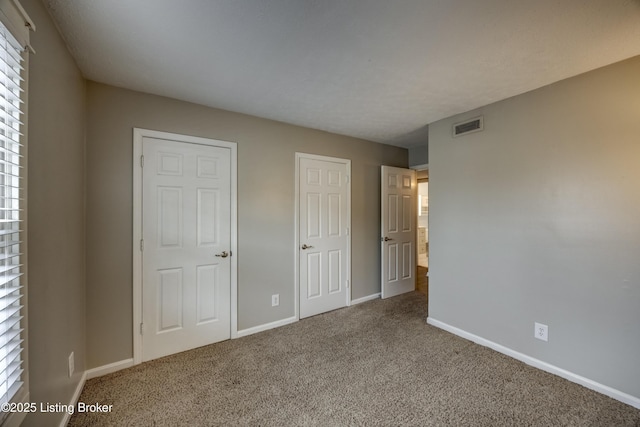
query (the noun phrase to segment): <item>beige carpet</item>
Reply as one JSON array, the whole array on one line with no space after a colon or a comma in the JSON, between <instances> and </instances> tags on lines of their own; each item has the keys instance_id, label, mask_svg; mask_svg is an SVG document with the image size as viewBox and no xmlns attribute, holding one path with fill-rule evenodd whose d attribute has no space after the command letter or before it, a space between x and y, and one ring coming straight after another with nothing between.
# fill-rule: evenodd
<instances>
[{"instance_id":1,"label":"beige carpet","mask_svg":"<svg viewBox=\"0 0 640 427\"><path fill-rule=\"evenodd\" d=\"M319 426L379 425L384 426L640 426L640 411L592 391L425 324L426 312L424 295L415 292L387 300L376 300L311 318L284 327L194 350L154 361L87 382L80 400L87 403L113 404L113 412L109 414L76 414L71 418L70 426L296 426L300 425Z\"/></svg>"}]
</instances>

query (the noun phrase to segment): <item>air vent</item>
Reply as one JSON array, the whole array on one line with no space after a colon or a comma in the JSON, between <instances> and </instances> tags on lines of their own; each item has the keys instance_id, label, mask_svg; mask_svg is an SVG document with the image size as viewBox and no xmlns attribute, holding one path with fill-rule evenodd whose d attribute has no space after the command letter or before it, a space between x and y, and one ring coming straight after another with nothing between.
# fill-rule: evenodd
<instances>
[{"instance_id":1,"label":"air vent","mask_svg":"<svg viewBox=\"0 0 640 427\"><path fill-rule=\"evenodd\" d=\"M483 116L481 116L459 123L453 125L453 136L456 137L470 133L481 131L483 130Z\"/></svg>"}]
</instances>

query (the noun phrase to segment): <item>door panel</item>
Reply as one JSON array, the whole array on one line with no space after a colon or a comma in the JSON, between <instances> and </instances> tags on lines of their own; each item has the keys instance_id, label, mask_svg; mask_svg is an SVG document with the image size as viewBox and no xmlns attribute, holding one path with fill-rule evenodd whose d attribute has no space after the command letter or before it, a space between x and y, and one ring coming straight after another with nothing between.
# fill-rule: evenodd
<instances>
[{"instance_id":1,"label":"door panel","mask_svg":"<svg viewBox=\"0 0 640 427\"><path fill-rule=\"evenodd\" d=\"M415 253L416 208L417 184L415 171L409 169L381 166L381 212L382 222L381 227L382 245L381 249L382 255L381 289L382 299L415 290Z\"/></svg>"},{"instance_id":2,"label":"door panel","mask_svg":"<svg viewBox=\"0 0 640 427\"><path fill-rule=\"evenodd\" d=\"M230 338L231 328L231 267L230 258L219 256L223 251L231 251L231 163L230 148L219 147L144 137L142 144L144 163L142 174L142 236L144 243L142 258L142 318L144 329L142 340L142 359L145 361Z\"/></svg>"},{"instance_id":3,"label":"door panel","mask_svg":"<svg viewBox=\"0 0 640 427\"><path fill-rule=\"evenodd\" d=\"M179 268L175 269L162 270L158 271L160 291L158 297L158 304L156 309L159 320L157 328L158 333L179 329L182 327L182 293L182 269Z\"/></svg>"},{"instance_id":4,"label":"door panel","mask_svg":"<svg viewBox=\"0 0 640 427\"><path fill-rule=\"evenodd\" d=\"M299 244L300 318L306 317L346 306L349 297L348 278L348 257L349 243L348 226L349 222L348 201L348 166L344 163L300 157L298 182L299 186Z\"/></svg>"},{"instance_id":5,"label":"door panel","mask_svg":"<svg viewBox=\"0 0 640 427\"><path fill-rule=\"evenodd\" d=\"M389 244L388 249L388 256L384 259L387 259L388 267L387 281L398 281L398 245L394 243L395 244Z\"/></svg>"},{"instance_id":6,"label":"door panel","mask_svg":"<svg viewBox=\"0 0 640 427\"><path fill-rule=\"evenodd\" d=\"M197 325L201 325L205 323L218 320L217 310L218 301L216 296L220 293L217 287L220 285L218 277L219 265L203 265L197 267L197 315L196 317Z\"/></svg>"},{"instance_id":7,"label":"door panel","mask_svg":"<svg viewBox=\"0 0 640 427\"><path fill-rule=\"evenodd\" d=\"M403 252L402 255L402 279L406 279L410 278L412 274L413 262L413 249L412 251L413 245L409 242L404 242L402 245Z\"/></svg>"},{"instance_id":8,"label":"door panel","mask_svg":"<svg viewBox=\"0 0 640 427\"><path fill-rule=\"evenodd\" d=\"M328 253L328 263L329 261L328 270L328 294L333 294L341 291L341 283L343 279L342 270L342 250L330 250Z\"/></svg>"},{"instance_id":9,"label":"door panel","mask_svg":"<svg viewBox=\"0 0 640 427\"><path fill-rule=\"evenodd\" d=\"M391 194L387 196L388 204L388 219L387 230L390 232L398 232L398 198L396 194Z\"/></svg>"},{"instance_id":10,"label":"door panel","mask_svg":"<svg viewBox=\"0 0 640 427\"><path fill-rule=\"evenodd\" d=\"M219 190L203 189L199 188L197 191L197 229L196 234L198 239L197 243L198 247L213 246L217 243L218 230L216 230L218 224L215 215L218 209Z\"/></svg>"},{"instance_id":11,"label":"door panel","mask_svg":"<svg viewBox=\"0 0 640 427\"><path fill-rule=\"evenodd\" d=\"M413 229L413 220L415 216L414 208L412 210L413 203L415 199L414 197L406 195L402 195L402 232L411 232Z\"/></svg>"},{"instance_id":12,"label":"door panel","mask_svg":"<svg viewBox=\"0 0 640 427\"><path fill-rule=\"evenodd\" d=\"M333 237L339 237L342 226L341 221L341 213L342 211L340 194L330 194L327 196L328 202L328 236Z\"/></svg>"},{"instance_id":13,"label":"door panel","mask_svg":"<svg viewBox=\"0 0 640 427\"><path fill-rule=\"evenodd\" d=\"M321 273L321 254L317 252L315 253L307 253L306 256L307 268L308 272L307 277L307 298L310 299L315 298L321 296L321 284L322 280Z\"/></svg>"},{"instance_id":14,"label":"door panel","mask_svg":"<svg viewBox=\"0 0 640 427\"><path fill-rule=\"evenodd\" d=\"M184 208L182 201L182 193L181 188L163 187L158 187L158 215L159 219L158 224L158 239L160 246L165 248L172 247L177 247L181 246L182 238L182 211Z\"/></svg>"},{"instance_id":15,"label":"door panel","mask_svg":"<svg viewBox=\"0 0 640 427\"><path fill-rule=\"evenodd\" d=\"M321 195L318 193L307 193L307 231L306 238L321 238Z\"/></svg>"}]
</instances>

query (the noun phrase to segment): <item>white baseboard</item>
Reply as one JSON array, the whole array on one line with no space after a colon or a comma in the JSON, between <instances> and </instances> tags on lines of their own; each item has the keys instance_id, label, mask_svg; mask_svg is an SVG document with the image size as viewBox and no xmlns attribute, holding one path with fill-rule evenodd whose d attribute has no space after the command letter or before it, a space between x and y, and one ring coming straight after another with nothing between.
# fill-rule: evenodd
<instances>
[{"instance_id":1,"label":"white baseboard","mask_svg":"<svg viewBox=\"0 0 640 427\"><path fill-rule=\"evenodd\" d=\"M239 338L278 327L288 325L299 320L295 317L288 318L261 325L246 329L238 331L237 334L237 338Z\"/></svg>"},{"instance_id":2,"label":"white baseboard","mask_svg":"<svg viewBox=\"0 0 640 427\"><path fill-rule=\"evenodd\" d=\"M295 316L292 317L265 324L242 330L237 331L237 335L233 338L239 338L250 335L267 330L272 329L290 324L299 321ZM350 301L350 305L354 305L379 298L381 294L377 293L372 295L371 295L354 300Z\"/></svg>"},{"instance_id":3,"label":"white baseboard","mask_svg":"<svg viewBox=\"0 0 640 427\"><path fill-rule=\"evenodd\" d=\"M372 300L379 298L380 298L381 294L382 293L377 293L375 294L374 294L356 299L355 300L351 300L351 305L355 305L358 304Z\"/></svg>"},{"instance_id":4,"label":"white baseboard","mask_svg":"<svg viewBox=\"0 0 640 427\"><path fill-rule=\"evenodd\" d=\"M132 358L105 365L100 367L90 369L86 371L86 379L90 379L102 376L124 369L134 366L134 359Z\"/></svg>"},{"instance_id":5,"label":"white baseboard","mask_svg":"<svg viewBox=\"0 0 640 427\"><path fill-rule=\"evenodd\" d=\"M85 384L87 377L87 370L82 375L80 380L73 395L69 404L75 408ZM60 424L60 427L66 427L72 415L65 411L63 419Z\"/></svg>"},{"instance_id":6,"label":"white baseboard","mask_svg":"<svg viewBox=\"0 0 640 427\"><path fill-rule=\"evenodd\" d=\"M427 317L427 323L478 344L489 348L523 362L531 366L561 377L634 407L640 410L640 398L628 394L566 370L514 350L483 338L430 317Z\"/></svg>"}]
</instances>

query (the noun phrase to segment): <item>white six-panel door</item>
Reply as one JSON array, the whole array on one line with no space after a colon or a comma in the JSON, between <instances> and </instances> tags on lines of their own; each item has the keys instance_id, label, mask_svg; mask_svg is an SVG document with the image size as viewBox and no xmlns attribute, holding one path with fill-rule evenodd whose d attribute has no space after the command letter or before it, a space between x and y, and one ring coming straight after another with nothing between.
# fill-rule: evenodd
<instances>
[{"instance_id":1,"label":"white six-panel door","mask_svg":"<svg viewBox=\"0 0 640 427\"><path fill-rule=\"evenodd\" d=\"M350 224L349 201L349 162L337 158L336 162L315 157L300 157L298 166L299 174L298 178L299 196L298 210L299 222L299 285L300 319L346 306L350 296L349 279L349 230Z\"/></svg>"},{"instance_id":2,"label":"white six-panel door","mask_svg":"<svg viewBox=\"0 0 640 427\"><path fill-rule=\"evenodd\" d=\"M381 295L383 299L415 290L416 225L417 207L416 201L417 189L416 171L412 170L387 166L381 166L381 236L382 264Z\"/></svg>"},{"instance_id":3,"label":"white six-panel door","mask_svg":"<svg viewBox=\"0 0 640 427\"><path fill-rule=\"evenodd\" d=\"M142 143L144 165L142 169L142 236L143 240L142 261L142 360L146 361L230 338L231 211L230 180L230 149L163 139L144 137Z\"/></svg>"}]
</instances>

